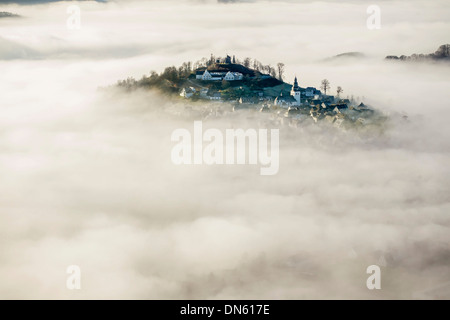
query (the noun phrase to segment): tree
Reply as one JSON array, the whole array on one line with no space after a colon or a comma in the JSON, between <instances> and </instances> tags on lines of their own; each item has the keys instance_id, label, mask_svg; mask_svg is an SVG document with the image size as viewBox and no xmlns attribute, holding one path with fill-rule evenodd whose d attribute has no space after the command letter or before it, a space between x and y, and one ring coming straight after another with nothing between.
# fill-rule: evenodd
<instances>
[{"instance_id":1,"label":"tree","mask_svg":"<svg viewBox=\"0 0 450 320\"><path fill-rule=\"evenodd\" d=\"M340 94L343 93L343 90L341 86L338 86L337 89L337 96L340 97Z\"/></svg>"},{"instance_id":2,"label":"tree","mask_svg":"<svg viewBox=\"0 0 450 320\"><path fill-rule=\"evenodd\" d=\"M209 66L214 64L216 60L215 56L212 54L211 53L210 61L209 59L208 66Z\"/></svg>"},{"instance_id":3,"label":"tree","mask_svg":"<svg viewBox=\"0 0 450 320\"><path fill-rule=\"evenodd\" d=\"M276 76L276 68L275 68L270 65L267 65L263 67L263 70L269 75L275 78Z\"/></svg>"},{"instance_id":4,"label":"tree","mask_svg":"<svg viewBox=\"0 0 450 320\"><path fill-rule=\"evenodd\" d=\"M251 63L251 58L248 57L244 59L244 63L243 65L248 68L250 67Z\"/></svg>"},{"instance_id":5,"label":"tree","mask_svg":"<svg viewBox=\"0 0 450 320\"><path fill-rule=\"evenodd\" d=\"M450 44L445 44L447 45L441 45L437 51L436 51L434 55L440 57L449 57L450 55Z\"/></svg>"},{"instance_id":6,"label":"tree","mask_svg":"<svg viewBox=\"0 0 450 320\"><path fill-rule=\"evenodd\" d=\"M236 64L236 62L235 55L233 55L232 63L235 64Z\"/></svg>"},{"instance_id":7,"label":"tree","mask_svg":"<svg viewBox=\"0 0 450 320\"><path fill-rule=\"evenodd\" d=\"M157 72L153 70L151 71L150 72L149 78L152 79L157 79L159 76Z\"/></svg>"},{"instance_id":8,"label":"tree","mask_svg":"<svg viewBox=\"0 0 450 320\"><path fill-rule=\"evenodd\" d=\"M326 94L328 89L329 91L330 87L330 83L327 79L323 79L325 80L322 80L321 84L321 88L324 92L325 96Z\"/></svg>"},{"instance_id":9,"label":"tree","mask_svg":"<svg viewBox=\"0 0 450 320\"><path fill-rule=\"evenodd\" d=\"M174 82L178 81L179 77L178 71L176 67L174 66L171 67L168 67L167 66L161 76L163 80L164 79Z\"/></svg>"},{"instance_id":10,"label":"tree","mask_svg":"<svg viewBox=\"0 0 450 320\"><path fill-rule=\"evenodd\" d=\"M254 58L253 65L253 69L257 71L261 71L259 69L259 61L255 59Z\"/></svg>"},{"instance_id":11,"label":"tree","mask_svg":"<svg viewBox=\"0 0 450 320\"><path fill-rule=\"evenodd\" d=\"M280 62L280 63L277 64L278 72L278 79L281 81L283 81L283 79L285 68L285 64Z\"/></svg>"},{"instance_id":12,"label":"tree","mask_svg":"<svg viewBox=\"0 0 450 320\"><path fill-rule=\"evenodd\" d=\"M128 90L130 90L136 87L137 82L133 77L129 77L125 80L121 81L119 79L118 84L118 86L122 87Z\"/></svg>"},{"instance_id":13,"label":"tree","mask_svg":"<svg viewBox=\"0 0 450 320\"><path fill-rule=\"evenodd\" d=\"M184 72L185 70L183 66L180 66L178 69L178 76L182 77L184 76Z\"/></svg>"},{"instance_id":14,"label":"tree","mask_svg":"<svg viewBox=\"0 0 450 320\"><path fill-rule=\"evenodd\" d=\"M276 68L271 68L271 70L270 75L274 78L276 78L277 75Z\"/></svg>"},{"instance_id":15,"label":"tree","mask_svg":"<svg viewBox=\"0 0 450 320\"><path fill-rule=\"evenodd\" d=\"M260 72L264 72L265 68L261 62L255 59L253 62L253 69Z\"/></svg>"}]
</instances>

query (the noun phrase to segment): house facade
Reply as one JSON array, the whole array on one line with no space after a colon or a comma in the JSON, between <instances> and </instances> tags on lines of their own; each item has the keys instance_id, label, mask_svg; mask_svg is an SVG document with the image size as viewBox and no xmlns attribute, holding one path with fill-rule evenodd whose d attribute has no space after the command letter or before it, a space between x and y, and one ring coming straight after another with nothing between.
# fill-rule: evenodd
<instances>
[{"instance_id":1,"label":"house facade","mask_svg":"<svg viewBox=\"0 0 450 320\"><path fill-rule=\"evenodd\" d=\"M316 89L317 88L311 87L307 87L304 94L306 98L313 98L317 96L320 97L321 93L321 91Z\"/></svg>"},{"instance_id":2,"label":"house facade","mask_svg":"<svg viewBox=\"0 0 450 320\"><path fill-rule=\"evenodd\" d=\"M221 80L233 81L242 80L243 78L243 74L238 72L233 72L227 71L229 72L217 71L210 71L207 70L203 71L198 71L196 74L196 78L197 80L210 81L223 81Z\"/></svg>"},{"instance_id":3,"label":"house facade","mask_svg":"<svg viewBox=\"0 0 450 320\"><path fill-rule=\"evenodd\" d=\"M282 108L289 109L289 107L296 106L297 106L298 101L291 95L286 96L281 93L280 96L276 97L274 101L274 105L275 105Z\"/></svg>"},{"instance_id":4,"label":"house facade","mask_svg":"<svg viewBox=\"0 0 450 320\"><path fill-rule=\"evenodd\" d=\"M181 96L185 98L191 98L194 94L196 91L196 89L192 87L186 87L188 88L183 88L180 93L180 97Z\"/></svg>"},{"instance_id":5,"label":"house facade","mask_svg":"<svg viewBox=\"0 0 450 320\"><path fill-rule=\"evenodd\" d=\"M225 75L224 80L231 81L235 81L242 80L243 78L243 74L238 72L230 72L230 71Z\"/></svg>"}]
</instances>

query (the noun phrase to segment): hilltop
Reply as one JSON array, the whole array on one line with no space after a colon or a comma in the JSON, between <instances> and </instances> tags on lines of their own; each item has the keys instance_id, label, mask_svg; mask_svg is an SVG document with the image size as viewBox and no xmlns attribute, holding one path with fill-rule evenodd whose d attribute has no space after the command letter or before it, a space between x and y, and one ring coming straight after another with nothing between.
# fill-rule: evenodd
<instances>
[{"instance_id":1,"label":"hilltop","mask_svg":"<svg viewBox=\"0 0 450 320\"><path fill-rule=\"evenodd\" d=\"M450 62L450 44L445 44L440 46L436 52L428 54L413 54L410 56L403 55L399 56L391 55L386 57L385 59L388 60L411 61L441 61Z\"/></svg>"},{"instance_id":2,"label":"hilltop","mask_svg":"<svg viewBox=\"0 0 450 320\"><path fill-rule=\"evenodd\" d=\"M184 99L187 106L195 107L196 101L201 101L209 105L215 104L219 109L223 106L232 107L233 111L245 109L271 113L277 118L287 120L291 125L298 126L305 121L314 122L323 121L342 128L376 126L384 122L386 118L379 112L357 99L341 97L343 89L338 85L335 96L328 94L331 85L327 79L322 80L322 91L314 87L300 87L296 77L292 85L283 81L284 64L279 63L276 69L268 65L264 66L259 61L248 58L241 62L234 57L218 58L212 57L208 59L204 58L194 63L186 62L179 67L168 67L160 74L154 72L138 81L132 78L117 83L119 87L127 90L142 89L155 89L175 99Z\"/></svg>"},{"instance_id":3,"label":"hilltop","mask_svg":"<svg viewBox=\"0 0 450 320\"><path fill-rule=\"evenodd\" d=\"M326 58L321 61L325 62L329 62L346 61L350 61L362 59L367 57L364 53L360 52L346 52L330 57Z\"/></svg>"},{"instance_id":4,"label":"hilltop","mask_svg":"<svg viewBox=\"0 0 450 320\"><path fill-rule=\"evenodd\" d=\"M14 18L21 17L17 14L16 14L9 12L0 12L0 18Z\"/></svg>"},{"instance_id":5,"label":"hilltop","mask_svg":"<svg viewBox=\"0 0 450 320\"><path fill-rule=\"evenodd\" d=\"M207 89L213 92L220 91L224 96L228 96L231 99L236 99L244 95L249 95L251 91L259 90L269 92L275 96L283 92L288 93L292 86L282 81L282 75L277 77L275 68L268 65L265 66L256 60L253 61L254 69L249 66L250 57L241 62L233 57L233 63L230 56L226 58L217 58L212 57L209 59L203 58L195 63L189 62L185 62L178 68L174 66L165 68L163 72L159 74L154 71L151 72L149 76L143 76L141 80L137 80L130 78L118 82L118 86L130 90L138 88L156 89L167 95L179 94L182 89L186 87L194 88L198 91L201 89ZM218 81L202 81L201 76L206 72L215 75L220 75L221 78L213 78ZM230 79L224 76L229 73L235 75Z\"/></svg>"}]
</instances>

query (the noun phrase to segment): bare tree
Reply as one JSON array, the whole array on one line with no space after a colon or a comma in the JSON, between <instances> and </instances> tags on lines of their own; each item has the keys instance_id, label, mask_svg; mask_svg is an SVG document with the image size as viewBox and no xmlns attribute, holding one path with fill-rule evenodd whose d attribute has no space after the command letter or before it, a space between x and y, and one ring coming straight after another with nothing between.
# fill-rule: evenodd
<instances>
[{"instance_id":1,"label":"bare tree","mask_svg":"<svg viewBox=\"0 0 450 320\"><path fill-rule=\"evenodd\" d=\"M343 93L343 90L341 86L338 86L337 89L337 96L340 97L340 94Z\"/></svg>"},{"instance_id":2,"label":"bare tree","mask_svg":"<svg viewBox=\"0 0 450 320\"><path fill-rule=\"evenodd\" d=\"M248 68L250 67L251 63L251 58L248 57L244 59L244 61L243 65Z\"/></svg>"},{"instance_id":3,"label":"bare tree","mask_svg":"<svg viewBox=\"0 0 450 320\"><path fill-rule=\"evenodd\" d=\"M209 66L214 64L216 60L215 56L212 54L211 53L210 61L209 59L208 66Z\"/></svg>"},{"instance_id":4,"label":"bare tree","mask_svg":"<svg viewBox=\"0 0 450 320\"><path fill-rule=\"evenodd\" d=\"M258 60L254 59L253 64L253 69L257 71L260 71L259 65L260 63Z\"/></svg>"},{"instance_id":5,"label":"bare tree","mask_svg":"<svg viewBox=\"0 0 450 320\"><path fill-rule=\"evenodd\" d=\"M191 73L192 67L191 68L192 63L190 62L183 62L182 66L179 69L179 73L185 75L189 75Z\"/></svg>"},{"instance_id":6,"label":"bare tree","mask_svg":"<svg viewBox=\"0 0 450 320\"><path fill-rule=\"evenodd\" d=\"M267 65L263 67L263 69L266 73L270 75L272 73L272 69L271 65Z\"/></svg>"},{"instance_id":7,"label":"bare tree","mask_svg":"<svg viewBox=\"0 0 450 320\"><path fill-rule=\"evenodd\" d=\"M321 88L324 92L325 96L326 94L328 89L329 91L330 87L330 82L326 79L325 79L321 81Z\"/></svg>"},{"instance_id":8,"label":"bare tree","mask_svg":"<svg viewBox=\"0 0 450 320\"><path fill-rule=\"evenodd\" d=\"M197 61L197 68L201 67L205 67L209 65L210 64L208 64L210 60L208 58L204 57L201 60Z\"/></svg>"},{"instance_id":9,"label":"bare tree","mask_svg":"<svg viewBox=\"0 0 450 320\"><path fill-rule=\"evenodd\" d=\"M281 81L283 81L283 79L285 68L285 64L280 62L280 63L277 64L278 72L278 79Z\"/></svg>"},{"instance_id":10,"label":"bare tree","mask_svg":"<svg viewBox=\"0 0 450 320\"><path fill-rule=\"evenodd\" d=\"M274 78L276 78L277 74L276 68L271 68L270 75Z\"/></svg>"},{"instance_id":11,"label":"bare tree","mask_svg":"<svg viewBox=\"0 0 450 320\"><path fill-rule=\"evenodd\" d=\"M264 72L265 68L261 62L257 60L254 60L253 65L253 69L260 72Z\"/></svg>"},{"instance_id":12,"label":"bare tree","mask_svg":"<svg viewBox=\"0 0 450 320\"><path fill-rule=\"evenodd\" d=\"M258 65L258 69L260 72L264 72L265 68L263 64L259 62Z\"/></svg>"}]
</instances>

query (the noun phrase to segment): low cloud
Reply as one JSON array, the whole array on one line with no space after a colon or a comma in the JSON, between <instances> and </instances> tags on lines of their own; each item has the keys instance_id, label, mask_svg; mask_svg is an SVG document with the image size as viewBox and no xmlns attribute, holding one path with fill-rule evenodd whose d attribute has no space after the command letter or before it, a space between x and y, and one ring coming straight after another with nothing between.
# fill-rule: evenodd
<instances>
[{"instance_id":1,"label":"low cloud","mask_svg":"<svg viewBox=\"0 0 450 320\"><path fill-rule=\"evenodd\" d=\"M0 128L0 298L148 298L161 299L198 298L220 299L383 298L448 298L450 254L449 222L449 127L445 116L448 105L448 66L432 64L396 64L382 61L387 53L431 52L446 40L449 28L445 15L449 6L431 4L416 20L408 16L410 9L394 21L390 15L405 9L403 1L386 2L386 24L380 32L365 30L365 8L356 2L326 4L342 15L357 19L323 18L323 4L252 3L217 7L217 3L198 4L176 3L180 11L174 11L174 1L155 5L151 2L82 3L82 30L70 31L65 27L67 3L57 3L35 9L8 5L7 10L25 15L27 20L2 22L0 60L2 90ZM327 77L334 88L341 84L345 95L355 96L392 117L384 129L369 132L345 131L314 125L295 128L270 122L259 113L225 113L223 117L203 119L205 126L217 128L259 128L274 125L280 127L280 167L277 176L259 176L259 166L175 166L170 160L172 131L178 128L192 129L194 118L183 101L172 101L148 91L129 93L97 90L127 76L139 77L151 71L207 56L211 53L254 57L266 63L286 62L288 80L297 74L301 86L319 86L320 80ZM366 289L366 268L374 263L382 267L382 290L375 292ZM82 290L70 291L65 288L67 266L76 264L82 268ZM323 63L318 60L348 51L364 51L368 58L356 61ZM293 5L301 17L311 16L310 20L294 19ZM432 14L442 17L440 23L428 20ZM248 16L249 5L256 14ZM280 11L286 12L282 19L276 14ZM234 16L236 23L226 24ZM409 115L407 122L399 114Z\"/></svg>"}]
</instances>

